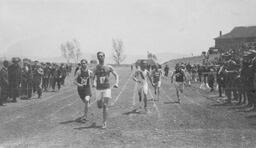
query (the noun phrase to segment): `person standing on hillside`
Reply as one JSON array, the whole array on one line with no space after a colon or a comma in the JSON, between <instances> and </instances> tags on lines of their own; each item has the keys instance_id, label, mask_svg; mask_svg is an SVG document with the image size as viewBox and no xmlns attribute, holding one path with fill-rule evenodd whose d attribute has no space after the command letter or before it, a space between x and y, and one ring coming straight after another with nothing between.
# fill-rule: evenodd
<instances>
[{"instance_id":1,"label":"person standing on hillside","mask_svg":"<svg viewBox=\"0 0 256 148\"><path fill-rule=\"evenodd\" d=\"M107 115L108 105L111 98L111 89L109 77L110 77L110 72L115 78L115 83L113 87L116 88L118 88L119 78L118 74L117 74L112 66L108 65L105 64L105 53L101 52L99 52L98 51L97 56L99 63L95 68L93 71L94 75L93 80L93 87L96 87L96 96L98 108L103 108L103 124L102 128L106 128L107 126Z\"/></svg>"}]
</instances>

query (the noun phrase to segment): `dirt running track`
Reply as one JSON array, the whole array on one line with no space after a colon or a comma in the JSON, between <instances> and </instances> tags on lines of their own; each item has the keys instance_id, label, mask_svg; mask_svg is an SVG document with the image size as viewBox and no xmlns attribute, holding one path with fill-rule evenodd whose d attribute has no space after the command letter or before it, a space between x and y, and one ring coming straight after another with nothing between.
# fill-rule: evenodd
<instances>
[{"instance_id":1,"label":"dirt running track","mask_svg":"<svg viewBox=\"0 0 256 148\"><path fill-rule=\"evenodd\" d=\"M96 108L95 98L92 98L92 103L89 110L89 121L85 123L78 122L76 119L82 115L83 105L77 94L75 86L70 84L64 87L60 92L52 93L54 92L44 93L43 99L21 100L17 103L10 103L4 107L0 107L0 147L15 147L19 148L26 147L50 147L55 148L72 147L76 148L93 147L193 147L200 147L204 148L211 147L256 147L256 114L240 112L239 109L232 106L223 106L218 103L214 95L206 97L200 90L192 87L187 87L183 96L180 104L175 103L176 99L175 90L169 80L163 80L160 101L149 101L149 112L137 111L133 110L137 108L138 98L136 91L136 85L131 78L130 68L115 68L120 76L120 81L119 88L112 91L112 103L114 104L109 110L109 117L107 129L101 129L102 121L102 111ZM152 86L149 93L153 94Z\"/></svg>"}]
</instances>

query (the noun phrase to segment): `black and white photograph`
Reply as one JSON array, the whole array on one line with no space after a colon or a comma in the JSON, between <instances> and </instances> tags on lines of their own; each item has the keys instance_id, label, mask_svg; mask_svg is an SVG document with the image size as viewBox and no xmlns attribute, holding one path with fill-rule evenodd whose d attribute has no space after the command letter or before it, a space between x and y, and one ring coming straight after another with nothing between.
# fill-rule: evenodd
<instances>
[{"instance_id":1,"label":"black and white photograph","mask_svg":"<svg viewBox=\"0 0 256 148\"><path fill-rule=\"evenodd\" d=\"M252 0L0 0L0 148L149 148L256 148L256 142L256 1Z\"/></svg>"}]
</instances>

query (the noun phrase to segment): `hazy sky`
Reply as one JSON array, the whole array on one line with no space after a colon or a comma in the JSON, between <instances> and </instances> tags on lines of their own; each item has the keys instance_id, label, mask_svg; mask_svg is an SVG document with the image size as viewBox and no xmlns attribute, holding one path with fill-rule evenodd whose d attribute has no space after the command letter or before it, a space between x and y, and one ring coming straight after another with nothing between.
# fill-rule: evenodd
<instances>
[{"instance_id":1,"label":"hazy sky","mask_svg":"<svg viewBox=\"0 0 256 148\"><path fill-rule=\"evenodd\" d=\"M25 53L29 56L38 56L43 57L60 55L59 43L75 38L80 41L83 52L93 53L100 50L110 53L112 46L112 38L118 38L123 40L125 48L127 54L144 54L148 51L155 53L162 52L170 52L184 54L199 54L202 50L206 50L215 44L213 38L218 37L220 29L225 33L229 32L234 26L247 26L256 25L256 0L0 0L0 53L5 55L16 54L21 55Z\"/></svg>"}]
</instances>

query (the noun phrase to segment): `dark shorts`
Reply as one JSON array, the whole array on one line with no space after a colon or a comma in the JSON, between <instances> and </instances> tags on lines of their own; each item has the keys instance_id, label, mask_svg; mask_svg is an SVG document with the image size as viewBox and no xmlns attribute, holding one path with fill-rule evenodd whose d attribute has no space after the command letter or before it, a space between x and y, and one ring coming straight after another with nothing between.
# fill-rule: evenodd
<instances>
[{"instance_id":1,"label":"dark shorts","mask_svg":"<svg viewBox=\"0 0 256 148\"><path fill-rule=\"evenodd\" d=\"M79 87L77 88L78 92L78 93L81 99L83 99L87 96L91 96L90 97L92 96L91 89L90 87Z\"/></svg>"}]
</instances>

